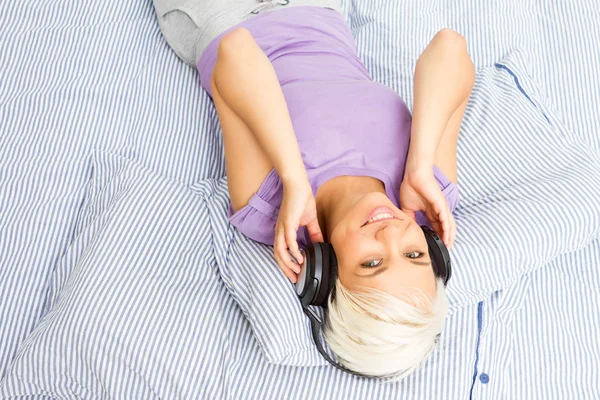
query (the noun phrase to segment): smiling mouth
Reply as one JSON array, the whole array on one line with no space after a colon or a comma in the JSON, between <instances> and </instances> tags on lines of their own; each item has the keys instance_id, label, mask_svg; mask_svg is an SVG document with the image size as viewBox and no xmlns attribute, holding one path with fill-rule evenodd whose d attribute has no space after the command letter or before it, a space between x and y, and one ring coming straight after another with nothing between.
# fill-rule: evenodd
<instances>
[{"instance_id":1,"label":"smiling mouth","mask_svg":"<svg viewBox=\"0 0 600 400\"><path fill-rule=\"evenodd\" d=\"M386 207L378 207L372 211L368 218L361 226L361 228L369 224L383 221L393 219L404 220L397 217L393 214L392 210Z\"/></svg>"}]
</instances>

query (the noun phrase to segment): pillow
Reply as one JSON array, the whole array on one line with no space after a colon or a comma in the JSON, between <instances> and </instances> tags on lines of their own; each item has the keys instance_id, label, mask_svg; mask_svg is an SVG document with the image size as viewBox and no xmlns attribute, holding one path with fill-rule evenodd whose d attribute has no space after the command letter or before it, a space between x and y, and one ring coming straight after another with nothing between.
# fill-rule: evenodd
<instances>
[{"instance_id":1,"label":"pillow","mask_svg":"<svg viewBox=\"0 0 600 400\"><path fill-rule=\"evenodd\" d=\"M447 287L451 315L460 307L481 301L495 291L508 287L521 276L547 263L560 254L581 248L600 234L600 157L572 134L549 111L539 99L536 86L526 71L523 55L516 50L494 65L479 70L462 126L458 149L459 186L461 191L461 202L454 213L458 228L456 241L451 253L453 260L453 276ZM226 184L221 180L217 196L212 196L208 203L217 241L227 245L216 249L216 259L223 281L248 319L265 357L271 363L296 366L315 366L327 364L317 351L311 336L309 321L304 314L291 284L278 268L272 255L272 248L246 238L226 222L227 206Z\"/></svg>"},{"instance_id":2,"label":"pillow","mask_svg":"<svg viewBox=\"0 0 600 400\"><path fill-rule=\"evenodd\" d=\"M223 372L229 361L214 354L223 354L222 347L228 343L227 318L235 304L221 283L213 253L213 240L205 202L212 192L212 181L207 180L195 186L195 192L176 182L152 173L135 162L109 152L95 152L92 158L92 173L78 220L73 243L58 264L50 280L45 314L34 331L22 344L0 387L0 397L37 396L99 398L223 398Z\"/></svg>"}]
</instances>

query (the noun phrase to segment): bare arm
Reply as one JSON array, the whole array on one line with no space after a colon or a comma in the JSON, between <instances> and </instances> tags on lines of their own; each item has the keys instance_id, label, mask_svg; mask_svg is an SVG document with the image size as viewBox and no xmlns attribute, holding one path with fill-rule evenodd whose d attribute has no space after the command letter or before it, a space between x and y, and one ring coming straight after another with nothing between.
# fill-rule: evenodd
<instances>
[{"instance_id":1,"label":"bare arm","mask_svg":"<svg viewBox=\"0 0 600 400\"><path fill-rule=\"evenodd\" d=\"M415 73L413 113L409 151L403 180L400 191L400 201L403 211L414 218L417 211L423 211L434 229L438 233L449 248L452 246L456 232L456 224L446 200L433 175L433 164L437 165L451 181L457 183L456 158L456 146L461 122L473 85L475 77L474 67L467 51L465 39L459 34L448 29L443 29L434 37L417 62Z\"/></svg>"},{"instance_id":2,"label":"bare arm","mask_svg":"<svg viewBox=\"0 0 600 400\"><path fill-rule=\"evenodd\" d=\"M249 31L243 28L238 28L225 36L219 44L217 60L213 73L212 83L217 89L223 101L243 120L267 155L283 182L304 180L308 180L284 96L274 69L267 57L254 40Z\"/></svg>"},{"instance_id":3,"label":"bare arm","mask_svg":"<svg viewBox=\"0 0 600 400\"><path fill-rule=\"evenodd\" d=\"M224 36L219 45L217 59L211 82L219 117L229 119L220 121L223 127L228 126L231 130L236 126L253 136L261 150L276 170L283 184L283 197L275 229L274 246L274 256L280 268L294 283L297 279L291 271L300 272L298 265L293 262L288 252L288 248L299 263L303 261L296 239L296 233L299 226L306 226L312 241L322 242L323 238L318 222L314 197L303 162L285 99L273 66L247 29L238 28ZM237 155L249 150L239 148L239 142L232 146L233 132L229 132L230 156L233 150ZM240 159L226 164L231 167L253 169L255 165L239 166Z\"/></svg>"},{"instance_id":4,"label":"bare arm","mask_svg":"<svg viewBox=\"0 0 600 400\"><path fill-rule=\"evenodd\" d=\"M438 32L419 58L415 70L414 94L411 141L407 163L407 171L423 168L430 170L436 161L436 152L445 134L457 138L467 101L472 90L475 77L475 70L472 62L468 54L465 40L460 34L448 29L444 29ZM443 156L456 157L455 150L453 154ZM448 138L448 142L452 143L452 138Z\"/></svg>"}]
</instances>

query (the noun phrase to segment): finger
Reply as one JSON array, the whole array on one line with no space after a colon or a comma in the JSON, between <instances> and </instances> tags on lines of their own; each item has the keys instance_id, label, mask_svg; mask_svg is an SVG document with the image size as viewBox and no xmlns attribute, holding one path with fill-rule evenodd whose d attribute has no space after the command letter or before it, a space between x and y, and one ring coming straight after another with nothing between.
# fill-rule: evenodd
<instances>
[{"instance_id":1,"label":"finger","mask_svg":"<svg viewBox=\"0 0 600 400\"><path fill-rule=\"evenodd\" d=\"M296 238L296 231L292 228L285 228L285 239L287 243L287 246L292 254L299 264L302 264L303 258L299 250L298 244ZM294 265L289 267L298 272L299 274L299 265L293 262L290 257L290 263Z\"/></svg>"},{"instance_id":2,"label":"finger","mask_svg":"<svg viewBox=\"0 0 600 400\"><path fill-rule=\"evenodd\" d=\"M449 242L446 240L444 240L444 234L443 227L440 221L435 218L435 216L432 216L432 218L427 217L429 221L433 231L439 236L444 243L444 244L449 250Z\"/></svg>"},{"instance_id":3,"label":"finger","mask_svg":"<svg viewBox=\"0 0 600 400\"><path fill-rule=\"evenodd\" d=\"M278 248L279 261L278 263L280 267L284 272L288 271L293 274L293 273L300 274L300 266L293 261L284 243L282 247L284 249Z\"/></svg>"},{"instance_id":4,"label":"finger","mask_svg":"<svg viewBox=\"0 0 600 400\"><path fill-rule=\"evenodd\" d=\"M324 242L324 238L318 222L319 221L315 219L315 220L306 225L307 230L310 238L313 243L320 242Z\"/></svg>"},{"instance_id":5,"label":"finger","mask_svg":"<svg viewBox=\"0 0 600 400\"><path fill-rule=\"evenodd\" d=\"M279 268L283 270L284 265L281 262L279 258L277 250L276 251L275 247L273 252L275 260Z\"/></svg>"},{"instance_id":6,"label":"finger","mask_svg":"<svg viewBox=\"0 0 600 400\"><path fill-rule=\"evenodd\" d=\"M282 272L283 270L285 276L293 283L296 283L297 279L297 277L295 273L291 270L286 267L287 268L282 269Z\"/></svg>"},{"instance_id":7,"label":"finger","mask_svg":"<svg viewBox=\"0 0 600 400\"><path fill-rule=\"evenodd\" d=\"M274 249L273 254L274 252L274 257L280 269L284 269L286 266L279 254L279 241L276 239L274 242Z\"/></svg>"},{"instance_id":8,"label":"finger","mask_svg":"<svg viewBox=\"0 0 600 400\"><path fill-rule=\"evenodd\" d=\"M276 237L274 243L274 257L279 267L282 270L287 267L281 258L279 250L280 246L279 244L279 240L276 235Z\"/></svg>"},{"instance_id":9,"label":"finger","mask_svg":"<svg viewBox=\"0 0 600 400\"><path fill-rule=\"evenodd\" d=\"M411 218L416 221L416 215L414 211L402 208L401 207L401 211L408 215Z\"/></svg>"},{"instance_id":10,"label":"finger","mask_svg":"<svg viewBox=\"0 0 600 400\"><path fill-rule=\"evenodd\" d=\"M444 196L443 201L436 202L434 205L434 209L438 217L438 221L440 222L441 226L443 240L447 247L450 243L450 232L451 226L449 209L446 201Z\"/></svg>"},{"instance_id":11,"label":"finger","mask_svg":"<svg viewBox=\"0 0 600 400\"><path fill-rule=\"evenodd\" d=\"M449 219L450 223L449 234L448 248L450 249L452 247L453 239L453 225L452 214L449 214Z\"/></svg>"},{"instance_id":12,"label":"finger","mask_svg":"<svg viewBox=\"0 0 600 400\"><path fill-rule=\"evenodd\" d=\"M287 267L282 261L279 256L278 250L274 250L274 256L279 268L284 274L292 283L296 283L297 279L297 278L296 274Z\"/></svg>"},{"instance_id":13,"label":"finger","mask_svg":"<svg viewBox=\"0 0 600 400\"><path fill-rule=\"evenodd\" d=\"M288 269L295 270L294 266L298 267L291 259L291 257L287 249L287 246L283 230L283 228L279 228L274 246L279 258L281 264L284 269Z\"/></svg>"},{"instance_id":14,"label":"finger","mask_svg":"<svg viewBox=\"0 0 600 400\"><path fill-rule=\"evenodd\" d=\"M431 221L430 219L430 224L433 230L438 236L442 237L442 232L440 224L436 221Z\"/></svg>"},{"instance_id":15,"label":"finger","mask_svg":"<svg viewBox=\"0 0 600 400\"><path fill-rule=\"evenodd\" d=\"M288 251L288 244L286 243L286 239L283 226L280 223L279 229L276 236L277 240L275 244L276 251L278 252L279 258L283 266L288 269L295 271L298 273L300 272L300 268L298 264L294 263L291 258L290 254Z\"/></svg>"},{"instance_id":16,"label":"finger","mask_svg":"<svg viewBox=\"0 0 600 400\"><path fill-rule=\"evenodd\" d=\"M448 245L452 246L453 234L453 228L452 215L449 211L449 209L446 205L445 210L446 208L446 214L447 216L445 220L445 227L444 231L446 232L447 236L447 241Z\"/></svg>"},{"instance_id":17,"label":"finger","mask_svg":"<svg viewBox=\"0 0 600 400\"><path fill-rule=\"evenodd\" d=\"M439 219L439 215L438 215L436 210L431 208L426 210L425 215L431 226L434 232L443 240L443 227Z\"/></svg>"},{"instance_id":18,"label":"finger","mask_svg":"<svg viewBox=\"0 0 600 400\"><path fill-rule=\"evenodd\" d=\"M451 245L452 247L454 243L456 238L457 225L454 217L451 213L452 228L451 241Z\"/></svg>"}]
</instances>

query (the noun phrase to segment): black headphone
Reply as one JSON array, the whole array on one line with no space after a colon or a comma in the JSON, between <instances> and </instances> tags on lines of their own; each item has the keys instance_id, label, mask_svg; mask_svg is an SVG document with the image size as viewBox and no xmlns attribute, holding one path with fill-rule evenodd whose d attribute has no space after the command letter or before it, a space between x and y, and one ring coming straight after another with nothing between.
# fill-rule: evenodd
<instances>
[{"instance_id":1,"label":"black headphone","mask_svg":"<svg viewBox=\"0 0 600 400\"><path fill-rule=\"evenodd\" d=\"M319 334L322 328L323 322L320 317L311 310L309 305L327 307L327 300L334 287L337 277L337 259L333 247L327 243L313 243L302 249L304 259L300 274L295 285L296 292L300 299L304 311L311 321L312 336L319 352L330 364L341 370L360 377L369 378L381 378L381 377L361 374L348 369L336 362L324 351L323 346L319 338ZM443 278L445 287L451 276L451 262L448 250L444 243L436 233L426 226L421 226L426 239L434 273L437 278Z\"/></svg>"}]
</instances>

